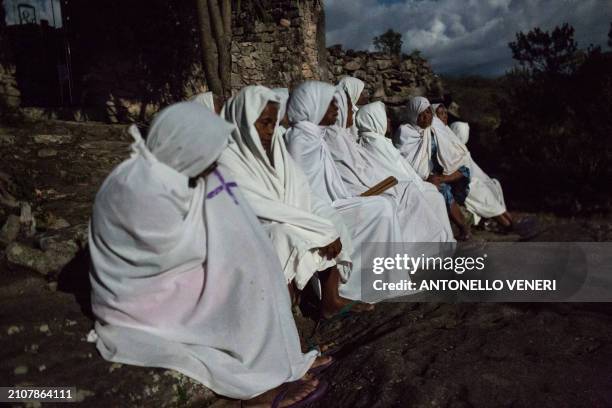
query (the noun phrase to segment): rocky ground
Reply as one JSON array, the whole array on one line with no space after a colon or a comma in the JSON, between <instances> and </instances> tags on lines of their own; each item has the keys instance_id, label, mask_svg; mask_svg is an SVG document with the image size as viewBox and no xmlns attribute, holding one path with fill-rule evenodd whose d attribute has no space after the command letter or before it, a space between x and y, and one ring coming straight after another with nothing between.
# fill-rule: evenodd
<instances>
[{"instance_id":1,"label":"rocky ground","mask_svg":"<svg viewBox=\"0 0 612 408\"><path fill-rule=\"evenodd\" d=\"M76 386L82 403L92 407L125 406L237 406L235 402L221 399L189 379L169 370L132 367L103 361L86 337L93 324L88 304L86 230L91 204L99 185L111 168L128 155L129 138L121 126L56 121L21 124L17 127L0 126L0 226L0 385ZM374 312L326 322L313 331L314 323L302 317L298 322L303 333L319 344L333 346L339 363L324 375L332 387L319 407L490 407L607 407L612 406L612 308L607 304L465 304L393 303L379 305ZM612 219L562 219L538 213L543 229L538 241L606 241L612 239ZM476 239L505 240L517 238L477 230Z\"/></svg>"}]
</instances>

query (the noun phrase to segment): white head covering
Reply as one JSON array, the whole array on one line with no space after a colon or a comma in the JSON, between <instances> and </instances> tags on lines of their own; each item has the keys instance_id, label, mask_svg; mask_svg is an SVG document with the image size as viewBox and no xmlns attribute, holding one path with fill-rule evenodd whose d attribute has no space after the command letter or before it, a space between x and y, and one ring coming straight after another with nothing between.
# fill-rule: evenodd
<instances>
[{"instance_id":1,"label":"white head covering","mask_svg":"<svg viewBox=\"0 0 612 408\"><path fill-rule=\"evenodd\" d=\"M407 113L410 124L401 125L395 137L394 143L422 179L426 179L432 173L431 150L432 138L436 137L437 147L437 157L445 175L452 174L462 166L470 166L469 152L456 138L449 129L441 120L434 116L431 125L424 130L416 124L418 115L430 107L429 101L422 97L414 97L409 100ZM450 137L446 132L451 132Z\"/></svg>"},{"instance_id":2,"label":"white head covering","mask_svg":"<svg viewBox=\"0 0 612 408\"><path fill-rule=\"evenodd\" d=\"M380 102L375 102L362 106L357 114L356 122L359 132L359 142L363 147L374 155L378 160L379 166L401 181L409 181L413 182L422 190L427 189L422 180L408 162L393 145L390 139L384 136L387 130L387 117L384 103Z\"/></svg>"},{"instance_id":3,"label":"white head covering","mask_svg":"<svg viewBox=\"0 0 612 408\"><path fill-rule=\"evenodd\" d=\"M350 197L351 194L342 180L337 168L334 163L324 139L326 127L318 126L325 113L321 108L323 106L327 109L337 91L334 87L326 83L318 81L306 81L294 89L288 108L290 119L293 125L286 134L287 146L291 155L300 166L307 176L314 194L324 199L328 196L332 201Z\"/></svg>"},{"instance_id":4,"label":"white head covering","mask_svg":"<svg viewBox=\"0 0 612 408\"><path fill-rule=\"evenodd\" d=\"M336 90L331 85L325 84L319 81L305 81L292 92L290 101L288 108L289 122L296 123L303 121L309 122L315 125L319 124L325 115Z\"/></svg>"},{"instance_id":5,"label":"white head covering","mask_svg":"<svg viewBox=\"0 0 612 408\"><path fill-rule=\"evenodd\" d=\"M279 121L281 121L285 115L287 107L287 103L289 98L289 92L288 88L275 88L271 90L281 98L279 112Z\"/></svg>"},{"instance_id":6,"label":"white head covering","mask_svg":"<svg viewBox=\"0 0 612 408\"><path fill-rule=\"evenodd\" d=\"M334 97L338 106L338 117L335 125L326 128L326 132L325 141L336 165L345 183L351 190L354 195L358 195L382 180L388 176L381 177L380 171L374 171L375 167L368 152L363 151L356 141L356 138L346 126L349 106L347 102L346 93L341 90L337 90Z\"/></svg>"},{"instance_id":7,"label":"white head covering","mask_svg":"<svg viewBox=\"0 0 612 408\"><path fill-rule=\"evenodd\" d=\"M345 99L346 97L345 91L350 99L353 115L355 115L358 110L357 103L363 90L365 86L364 82L356 78L347 76L341 79L338 83L337 88ZM352 137L353 141L357 142L358 135L358 131L354 122L353 124L348 130L348 131ZM348 104L348 100L346 103Z\"/></svg>"},{"instance_id":8,"label":"white head covering","mask_svg":"<svg viewBox=\"0 0 612 408\"><path fill-rule=\"evenodd\" d=\"M149 150L154 153L158 160L188 177L196 177L206 169L224 150L226 145L217 143L204 145L205 140L203 136L204 132L219 133L226 133L234 128L222 120L210 121L210 115L204 115L201 120L195 121L191 120L180 122L172 119L179 110L181 115L195 117L195 113L202 113L202 106L192 102L185 102L174 105L172 109L163 109L153 120L146 143ZM208 160L202 157L202 149L206 149ZM211 123L218 128L210 129Z\"/></svg>"},{"instance_id":9,"label":"white head covering","mask_svg":"<svg viewBox=\"0 0 612 408\"><path fill-rule=\"evenodd\" d=\"M435 116L437 116L437 111L438 107L442 106L444 107L446 106L442 103L435 103L437 104L432 104L432 111Z\"/></svg>"},{"instance_id":10,"label":"white head covering","mask_svg":"<svg viewBox=\"0 0 612 408\"><path fill-rule=\"evenodd\" d=\"M461 122L457 121L458 122L453 122L450 126L451 129L462 143L466 145L469 139L469 135L470 131L469 124L465 122Z\"/></svg>"},{"instance_id":11,"label":"white head covering","mask_svg":"<svg viewBox=\"0 0 612 408\"><path fill-rule=\"evenodd\" d=\"M352 107L354 112L358 111L357 103L365 87L365 83L359 79L349 76L345 76L338 82L337 88L346 92L347 92L351 100Z\"/></svg>"},{"instance_id":12,"label":"white head covering","mask_svg":"<svg viewBox=\"0 0 612 408\"><path fill-rule=\"evenodd\" d=\"M314 205L307 179L287 152L283 139L275 131L271 143L272 163L265 152L254 124L269 101L280 103L280 97L271 90L262 86L249 86L242 89L224 109L222 115L237 126L238 130L233 133L229 148L224 152L220 160L231 169L258 217L264 224L270 234L280 258L288 281L295 279L298 288L303 288L314 272L335 265L336 261L327 261L318 254L318 249L329 244L340 236L332 222L325 218L313 214ZM289 111L290 116L292 111L290 106Z\"/></svg>"},{"instance_id":13,"label":"white head covering","mask_svg":"<svg viewBox=\"0 0 612 408\"><path fill-rule=\"evenodd\" d=\"M423 112L431 106L427 98L416 96L418 97L413 97L408 101L407 108L407 117L410 124L415 125L417 124L417 119L419 114Z\"/></svg>"},{"instance_id":14,"label":"white head covering","mask_svg":"<svg viewBox=\"0 0 612 408\"><path fill-rule=\"evenodd\" d=\"M343 128L347 128L347 125L349 109L348 101L346 91L338 89L335 94L334 97L338 107L338 114L336 122L336 126ZM356 111L354 109L353 113Z\"/></svg>"},{"instance_id":15,"label":"white head covering","mask_svg":"<svg viewBox=\"0 0 612 408\"><path fill-rule=\"evenodd\" d=\"M357 114L355 121L360 135L365 134L370 134L373 136L384 136L387 131L387 116L385 106L383 102L374 102L363 106Z\"/></svg>"},{"instance_id":16,"label":"white head covering","mask_svg":"<svg viewBox=\"0 0 612 408\"><path fill-rule=\"evenodd\" d=\"M233 398L249 399L283 383L301 378L316 356L302 354L285 284L277 257L254 215L226 170L221 166L204 179L198 179L195 188L188 187L188 177L215 162L220 152L227 144L232 126L194 102L184 102L166 108L157 117L149 135L150 151L134 126L130 130L135 139L132 157L118 166L105 181L96 197L90 226L89 245L92 261L92 305L96 318L97 348L106 360L143 366L174 369L197 380L217 393Z\"/></svg>"},{"instance_id":17,"label":"white head covering","mask_svg":"<svg viewBox=\"0 0 612 408\"><path fill-rule=\"evenodd\" d=\"M191 101L196 102L201 104L211 111L216 113L214 102L214 96L213 92L208 91L210 92L200 93L191 98Z\"/></svg>"}]
</instances>

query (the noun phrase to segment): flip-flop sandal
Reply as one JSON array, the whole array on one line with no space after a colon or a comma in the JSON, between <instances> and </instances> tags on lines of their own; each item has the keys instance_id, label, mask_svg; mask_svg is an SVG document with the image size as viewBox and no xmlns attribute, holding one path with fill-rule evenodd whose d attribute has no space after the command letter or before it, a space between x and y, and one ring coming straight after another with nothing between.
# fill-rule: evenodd
<instances>
[{"instance_id":1,"label":"flip-flop sandal","mask_svg":"<svg viewBox=\"0 0 612 408\"><path fill-rule=\"evenodd\" d=\"M330 360L326 363L318 366L309 370L308 373L313 375L316 376L321 374L325 371L331 367L336 364L336 360L330 356Z\"/></svg>"},{"instance_id":2,"label":"flip-flop sandal","mask_svg":"<svg viewBox=\"0 0 612 408\"><path fill-rule=\"evenodd\" d=\"M322 351L320 346L313 342L309 341L308 340L309 351L315 350L318 351L320 356L332 356L341 350L341 346L334 342L329 344L336 346L334 347L329 347L326 351Z\"/></svg>"},{"instance_id":3,"label":"flip-flop sandal","mask_svg":"<svg viewBox=\"0 0 612 408\"><path fill-rule=\"evenodd\" d=\"M300 408L312 403L322 398L325 394L328 388L328 384L324 381L320 381L316 388L309 394L301 400L285 408ZM289 384L286 385L288 386L283 388L280 392L275 398L272 403L271 408L278 408L283 400L287 395L289 391ZM299 379L296 383L301 381Z\"/></svg>"}]
</instances>

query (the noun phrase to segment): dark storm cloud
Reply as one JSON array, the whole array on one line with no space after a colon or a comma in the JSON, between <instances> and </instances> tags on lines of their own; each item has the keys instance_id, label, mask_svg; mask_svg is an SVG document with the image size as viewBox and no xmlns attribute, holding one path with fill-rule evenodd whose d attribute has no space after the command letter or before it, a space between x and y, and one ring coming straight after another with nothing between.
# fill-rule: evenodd
<instances>
[{"instance_id":1,"label":"dark storm cloud","mask_svg":"<svg viewBox=\"0 0 612 408\"><path fill-rule=\"evenodd\" d=\"M408 53L417 48L429 59L437 72L456 74L475 73L489 75L501 74L512 65L511 53L507 45L518 31L526 31L537 26L547 30L568 21L576 30L575 36L581 48L591 44L605 45L607 34L612 18L612 1L603 0L399 0L325 0L328 45L339 43L347 48L368 49L372 47L372 38L390 28L403 33L403 50Z\"/></svg>"}]
</instances>

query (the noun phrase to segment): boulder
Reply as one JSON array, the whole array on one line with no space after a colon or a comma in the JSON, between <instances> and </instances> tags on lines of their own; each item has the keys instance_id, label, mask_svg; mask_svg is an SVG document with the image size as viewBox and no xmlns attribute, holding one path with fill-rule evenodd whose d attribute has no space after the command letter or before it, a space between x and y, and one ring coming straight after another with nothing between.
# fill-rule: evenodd
<instances>
[{"instance_id":1,"label":"boulder","mask_svg":"<svg viewBox=\"0 0 612 408\"><path fill-rule=\"evenodd\" d=\"M377 60L376 62L379 70L385 70L391 68L392 66L393 65L391 60Z\"/></svg>"},{"instance_id":2,"label":"boulder","mask_svg":"<svg viewBox=\"0 0 612 408\"><path fill-rule=\"evenodd\" d=\"M6 257L8 265L14 267L20 267L28 269L43 275L56 274L60 272L76 255L79 249L78 245L72 241L61 242L53 243L48 246L46 251L39 250L17 242L10 243L6 251Z\"/></svg>"},{"instance_id":3,"label":"boulder","mask_svg":"<svg viewBox=\"0 0 612 408\"><path fill-rule=\"evenodd\" d=\"M14 241L18 237L21 226L20 219L18 216L12 214L8 216L8 217L5 223L0 231L0 246L4 247L8 245Z\"/></svg>"},{"instance_id":4,"label":"boulder","mask_svg":"<svg viewBox=\"0 0 612 408\"><path fill-rule=\"evenodd\" d=\"M361 70L358 70L354 72L353 76L365 82L369 82L367 80L367 75L365 71Z\"/></svg>"},{"instance_id":5,"label":"boulder","mask_svg":"<svg viewBox=\"0 0 612 408\"><path fill-rule=\"evenodd\" d=\"M345 64L345 68L346 70L351 72L359 70L361 67L361 61L359 60L352 60Z\"/></svg>"}]
</instances>

